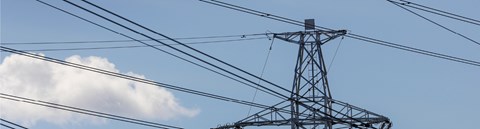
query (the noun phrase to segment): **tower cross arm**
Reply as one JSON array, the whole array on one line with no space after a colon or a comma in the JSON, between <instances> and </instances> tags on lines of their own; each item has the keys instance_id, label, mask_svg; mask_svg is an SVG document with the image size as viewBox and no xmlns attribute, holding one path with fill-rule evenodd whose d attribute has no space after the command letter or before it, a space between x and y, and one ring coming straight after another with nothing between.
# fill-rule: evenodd
<instances>
[{"instance_id":1,"label":"tower cross arm","mask_svg":"<svg viewBox=\"0 0 480 129\"><path fill-rule=\"evenodd\" d=\"M323 30L308 30L306 31L288 32L278 33L274 33L273 36L275 38L280 39L287 42L297 44L301 42L299 41L303 41L298 38L303 36L301 35L306 35L308 39L303 42L306 43L316 43L317 41L318 40L323 44L338 37L343 36L347 34L347 31L345 30L327 30L329 31ZM318 39L313 38L314 36L318 37ZM320 38L320 37L325 37L321 39Z\"/></svg>"}]
</instances>

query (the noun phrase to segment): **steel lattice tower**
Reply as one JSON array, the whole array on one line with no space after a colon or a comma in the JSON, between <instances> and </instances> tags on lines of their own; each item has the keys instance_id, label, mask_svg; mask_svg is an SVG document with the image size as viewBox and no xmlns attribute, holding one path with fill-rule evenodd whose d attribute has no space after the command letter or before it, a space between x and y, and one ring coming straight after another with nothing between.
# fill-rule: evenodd
<instances>
[{"instance_id":1,"label":"steel lattice tower","mask_svg":"<svg viewBox=\"0 0 480 129\"><path fill-rule=\"evenodd\" d=\"M230 129L228 128L240 129L247 126L291 126L292 129L305 129L309 128L314 129L352 128L371 129L387 129L391 128L391 124L388 118L349 104L332 99L327 78L327 71L322 51L322 45L336 38L346 34L346 30L330 31L315 30L313 20L308 19L305 23L305 31L281 33L274 34L274 38L280 39L287 42L299 45L292 88L290 98L274 105L271 108L265 109L237 122L217 127L216 129Z\"/></svg>"}]
</instances>

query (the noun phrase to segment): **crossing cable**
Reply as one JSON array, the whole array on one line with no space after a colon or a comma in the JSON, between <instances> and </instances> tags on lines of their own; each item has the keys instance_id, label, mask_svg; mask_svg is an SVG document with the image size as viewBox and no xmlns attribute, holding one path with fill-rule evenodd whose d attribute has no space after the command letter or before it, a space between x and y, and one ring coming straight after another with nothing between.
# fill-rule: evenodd
<instances>
[{"instance_id":1,"label":"crossing cable","mask_svg":"<svg viewBox=\"0 0 480 129\"><path fill-rule=\"evenodd\" d=\"M339 119L337 120L341 121L345 123L349 123L340 119L336 118L334 119ZM332 115L328 114L321 112L322 113L326 115L326 116L330 116ZM60 9L60 11L65 12L65 11ZM151 39L155 41L157 41L152 38ZM71 13L66 12L66 13L71 14ZM108 30L108 28L103 28L106 29ZM44 4L46 3L42 2L40 3L44 3ZM84 19L80 18L83 20L86 20ZM93 24L91 21L89 22ZM315 109L311 109L309 110L313 110ZM98 24L94 24L97 25L98 27ZM50 6L52 7L53 6L49 5ZM235 101L233 102L238 102L236 101ZM53 7L55 8L54 5ZM38 1L40 0L36 0ZM58 9L57 7L56 9ZM303 106L305 106L304 104ZM283 111L282 109L281 111Z\"/></svg>"},{"instance_id":2,"label":"crossing cable","mask_svg":"<svg viewBox=\"0 0 480 129\"><path fill-rule=\"evenodd\" d=\"M134 30L116 22L109 19L98 14L73 3L69 1L65 0L64 1L73 5L97 16L120 26L131 31L146 37L155 41L162 44L166 45L166 44L148 36L144 34ZM213 66L221 70L240 78L254 84L257 84L252 81L250 80L247 80L243 77L237 75L231 72L214 65ZM331 115L324 112L316 112L319 113L326 115L324 116L329 116L337 120L342 122L347 123L353 126L359 126L348 122L341 119L336 118ZM272 91L276 94L284 98L287 98L289 101L288 97L284 95L265 87L261 85L256 85L262 88L267 90ZM366 125L366 124L338 111L334 110L333 111L340 114L341 114L346 117L353 120L358 122L362 125ZM274 85L284 90L288 91L288 90L284 88L274 84L259 77L247 72L250 75L255 77L261 80ZM182 51L179 51L194 58L210 65L212 65L211 63L207 62L189 54ZM229 64L227 64L234 68L238 69L240 69L236 67ZM170 47L175 50L179 50L178 49L167 45L169 47ZM309 107L305 107L311 110L316 110ZM323 108L328 108L324 105L319 105L325 107ZM307 99L309 98L304 98L306 99L313 102L314 101ZM302 106L308 106L304 104L303 104ZM179 43L181 43L175 40L173 40ZM247 71L242 70L241 71L245 72ZM220 61L224 63L226 62ZM164 37L167 38L168 40L168 37Z\"/></svg>"},{"instance_id":3,"label":"crossing cable","mask_svg":"<svg viewBox=\"0 0 480 129\"><path fill-rule=\"evenodd\" d=\"M275 87L279 88L288 92L288 89L282 87L278 85L266 80L246 71L228 63L221 60L203 52L187 45L167 36L146 27L126 18L108 10L92 3L86 0L81 0L84 2L99 9L117 17L137 26L146 30L153 33L168 39L183 46L203 55L221 63L235 69L240 71L246 74L261 80L275 86ZM244 80L263 88L267 90L285 98L289 97L279 93L278 92L266 87L258 84L254 82L243 77L226 70L225 69L192 55L181 50L164 43L157 40L154 41L156 41L184 54L203 62L223 71L233 75ZM73 5L86 11L102 18L117 25L136 33L151 39L154 39L149 36L134 30L121 24L96 13L80 6L71 2L67 0L64 0L64 1Z\"/></svg>"},{"instance_id":4,"label":"crossing cable","mask_svg":"<svg viewBox=\"0 0 480 129\"><path fill-rule=\"evenodd\" d=\"M12 127L4 124L2 123L0 123L0 126L3 126L10 129L16 129Z\"/></svg>"},{"instance_id":5,"label":"crossing cable","mask_svg":"<svg viewBox=\"0 0 480 129\"><path fill-rule=\"evenodd\" d=\"M289 90L271 82L257 76L244 70L223 61L196 49L182 43L178 41L160 33L150 29L144 26L139 24L119 15L101 7L85 0L81 0L84 2L108 13L126 21L146 30L161 36L170 40L199 53L210 58L215 60L221 63L231 67L244 73L261 80L283 90L296 95L310 102L313 102L317 104L319 103L310 99L299 95ZM110 22L124 28L141 35L145 37L153 40L164 45L191 57L203 62L223 71L256 85L264 89L272 92L278 95L283 97L287 100L292 100L287 96L279 93L275 91L264 86L258 84L252 81L217 66L211 63L192 55L181 50L177 48L170 46L167 44L157 40L147 35L132 29L124 25L114 21L101 15L69 1L65 0L64 1L74 6L90 13ZM353 118L336 110L331 109L333 112L338 113L352 120L360 123L365 126L366 124L359 120ZM347 123L349 123L340 119L336 118L330 114L323 112L319 112L327 116L330 116L334 119ZM312 111L317 111L309 106L304 104L300 105ZM331 108L324 105L319 105L325 108ZM357 126L356 124L351 126Z\"/></svg>"},{"instance_id":6,"label":"crossing cable","mask_svg":"<svg viewBox=\"0 0 480 129\"><path fill-rule=\"evenodd\" d=\"M268 51L267 54L266 58L264 62L260 76L260 78L263 78L264 73L266 69L267 64L270 56L274 41L275 38L272 38L274 39L270 39L272 40ZM257 94L258 90L255 90L252 100L252 102L256 102L255 101ZM250 116L250 114L252 107L250 106L248 111L247 116ZM258 83L261 83L261 80L258 80ZM273 37L275 37L274 35Z\"/></svg>"},{"instance_id":7,"label":"crossing cable","mask_svg":"<svg viewBox=\"0 0 480 129\"><path fill-rule=\"evenodd\" d=\"M135 30L117 22L112 20L92 11L81 6L71 2L67 0L63 0L66 2L74 6L90 13L101 18L119 26L133 32L138 34L155 41L183 54L209 65L218 69L222 71L230 74L236 77L262 88L267 91L275 94L282 97L284 99L288 99L288 96L282 94L278 92L266 87L262 85L260 85L246 78L227 70L200 58L191 54L174 47L165 43L155 39L145 34ZM151 32L161 36L177 43L188 48L208 57L233 68L243 72L254 77L258 79L260 79L277 87L285 90L288 91L288 90L278 85L274 84L248 72L232 65L212 56L202 52L171 38L162 34L152 30L132 21L98 6L85 0L81 0L87 3L108 13L127 21L138 26ZM154 46L149 45L153 48Z\"/></svg>"},{"instance_id":8,"label":"crossing cable","mask_svg":"<svg viewBox=\"0 0 480 129\"><path fill-rule=\"evenodd\" d=\"M111 76L121 78L146 84L178 91L182 92L201 96L214 99L230 102L261 108L264 109L269 108L271 107L266 105L235 99L226 97L209 93L194 90L181 87L164 83L154 81L141 78L113 72L100 69L87 66L69 62L49 57L38 55L31 53L23 51L17 50L11 48L0 46L0 51L3 51L12 53L24 56L41 60L67 66L72 67L97 73Z\"/></svg>"},{"instance_id":9,"label":"crossing cable","mask_svg":"<svg viewBox=\"0 0 480 129\"><path fill-rule=\"evenodd\" d=\"M341 119L336 118L329 114L322 112L318 112L324 114L326 116L330 116L339 121L350 124L352 126L356 127L359 126L350 122L345 121ZM341 114L346 117L353 120L361 123L361 125L366 125L366 124L362 122L352 118L352 117L346 115L338 111L334 110L333 111L340 114ZM306 109L307 107L310 110L315 110L317 109L313 109L304 104L301 105L303 106L307 106ZM323 105L320 105L325 107L323 108L328 108ZM152 38L151 39L155 41L157 41ZM306 98L307 100L309 99L307 98ZM65 1L68 2L70 1ZM40 0L36 0L38 1ZM123 25L122 27L124 27ZM129 30L131 30L130 28ZM158 40L157 42L159 42ZM261 85L260 87L262 87Z\"/></svg>"},{"instance_id":10,"label":"crossing cable","mask_svg":"<svg viewBox=\"0 0 480 129\"><path fill-rule=\"evenodd\" d=\"M135 48L143 48L148 47L150 46L140 45L125 45L121 46L115 46L95 47L79 47L61 48L41 49L25 49L22 51L34 51L38 52L45 51L67 51L86 50L96 50L115 49ZM233 42L244 41L253 40L266 39L266 37L260 37L256 38L246 38L242 39L222 40L209 41L195 42L189 42L185 44L205 44L220 43ZM80 41L74 41L72 42L47 42L50 43L61 44L80 43L102 43L100 42L96 42L84 41L86 42ZM25 43L17 43L5 44L3 43L1 44L6 46L13 45L25 45ZM48 43L46 42L28 42L31 43ZM154 46L165 46L160 44L154 44L156 45L151 45ZM169 44L172 45L179 45L177 44ZM130 39L129 42L131 42Z\"/></svg>"},{"instance_id":11,"label":"crossing cable","mask_svg":"<svg viewBox=\"0 0 480 129\"><path fill-rule=\"evenodd\" d=\"M71 41L41 42L2 42L2 45L51 45L66 44L70 45L77 44L105 44L110 43L131 42L138 42L135 40L99 40L95 41ZM248 38L246 37L255 36L263 36L266 34L268 35L272 33L261 33L259 34L252 34L238 35L218 36L198 37L194 37L176 38L174 38L178 40L197 39L210 39L225 38L240 37L240 39L220 40L207 41L195 42L188 42L184 44L200 44L217 43L230 42L248 40L262 39L266 39L268 37L254 38ZM145 39L138 39L138 41L151 41L153 40ZM167 39L156 39L159 40L169 40ZM171 45L179 45L177 44L168 44Z\"/></svg>"},{"instance_id":12,"label":"crossing cable","mask_svg":"<svg viewBox=\"0 0 480 129\"><path fill-rule=\"evenodd\" d=\"M401 5L409 7L423 11L434 14L442 16L456 20L457 20L468 23L480 26L480 20L475 20L477 19L470 18L456 14L455 14L437 9L423 5L408 1L404 0L400 0L398 1L405 2ZM393 0L389 0L387 1L391 1Z\"/></svg>"},{"instance_id":13,"label":"crossing cable","mask_svg":"<svg viewBox=\"0 0 480 129\"><path fill-rule=\"evenodd\" d=\"M0 118L0 121L2 121L15 126L20 128L27 129L29 129L25 127L15 123L8 121L4 119ZM6 127L8 126L1 124ZM11 128L13 128L12 126Z\"/></svg>"},{"instance_id":14,"label":"crossing cable","mask_svg":"<svg viewBox=\"0 0 480 129\"><path fill-rule=\"evenodd\" d=\"M69 106L54 103L38 100L36 100L28 98L11 95L3 93L0 93L0 98L3 99L14 101L27 103L35 105L58 109L66 111L73 112L81 114L99 117L114 120L130 123L135 124L152 127L166 129L171 129L169 128L176 129L184 129L182 128L169 125L161 124L147 121L130 118L121 116L104 113L85 109Z\"/></svg>"},{"instance_id":15,"label":"crossing cable","mask_svg":"<svg viewBox=\"0 0 480 129\"><path fill-rule=\"evenodd\" d=\"M247 8L223 2L216 0L199 0L199 1L210 4L238 11L254 15L266 18L291 24L304 27L305 24L302 22L297 21L292 19L287 18L276 15L263 12ZM319 26L314 26L317 28L319 28L325 30L333 31L333 29L331 29Z\"/></svg>"},{"instance_id":16,"label":"crossing cable","mask_svg":"<svg viewBox=\"0 0 480 129\"><path fill-rule=\"evenodd\" d=\"M233 68L249 75L256 78L261 80L274 86L290 93L294 94L296 94L291 91L278 85L257 76L237 67L223 61L212 56L202 52L196 49L191 47L171 38L160 33L150 29L137 23L130 20L117 14L105 9L86 0L81 0L84 2L88 4L106 12L124 20L133 24L139 27L156 34L168 39L201 54ZM134 30L121 24L96 13L78 5L71 2L67 0L63 0L66 2L77 7L106 20L117 25L136 33L151 39L154 39L144 34ZM287 99L285 100L290 100L290 98L284 95L265 87L245 78L232 73L229 71L225 71L224 69L214 65L213 66L226 72L234 75L251 83L256 84L260 87L269 91L271 91L278 95L283 97ZM330 109L334 112L340 114L345 117L354 121L358 122L363 126L367 126L367 124L363 122L353 118L336 110L332 109ZM335 117L330 114L323 112L318 112L326 116L329 116L339 121L347 123L353 126L359 126ZM307 105L303 104L300 105L312 111L317 111L317 109L313 109L313 108ZM182 53L190 56L192 54L186 53L174 47L169 46L169 47ZM201 61L208 64L212 64L197 57L193 56L191 56L191 57ZM305 99L310 102L319 103L307 98L300 96L301 98ZM319 105L325 108L331 108L324 105ZM156 41L160 43L165 44L157 40ZM299 96L298 94L296 95Z\"/></svg>"},{"instance_id":17,"label":"crossing cable","mask_svg":"<svg viewBox=\"0 0 480 129\"><path fill-rule=\"evenodd\" d=\"M67 66L84 70L92 72L106 75L120 78L133 81L150 85L154 86L161 87L186 93L197 95L204 97L235 103L244 105L251 106L263 109L268 109L272 108L277 109L277 108L273 106L269 106L252 102L236 99L231 98L213 94L194 90L177 86L154 81L136 77L123 74L117 73L96 68L79 64L69 62L49 57L27 52L6 47L0 46L0 51L10 52L11 53L20 55L49 62ZM291 113L291 111L281 109L278 111L285 113Z\"/></svg>"},{"instance_id":18,"label":"crossing cable","mask_svg":"<svg viewBox=\"0 0 480 129\"><path fill-rule=\"evenodd\" d=\"M397 44L390 42L385 41L371 38L359 35L353 34L351 34L346 37L359 40L376 44L389 47L407 51L419 54L421 54L433 57L439 58L456 62L460 63L467 64L480 67L480 62L475 61L447 55L429 51L424 50L416 48L410 47L403 45Z\"/></svg>"},{"instance_id":19,"label":"crossing cable","mask_svg":"<svg viewBox=\"0 0 480 129\"><path fill-rule=\"evenodd\" d=\"M327 69L327 72L330 72L330 70L334 61L336 57L340 47L344 38L343 36L342 36L339 42L339 44L338 44L334 54L330 63Z\"/></svg>"},{"instance_id":20,"label":"crossing cable","mask_svg":"<svg viewBox=\"0 0 480 129\"><path fill-rule=\"evenodd\" d=\"M457 35L470 41L478 45L480 45L480 43L479 42L472 39L466 36L451 29L436 22L430 19L415 12L400 5L406 5L406 3L401 3L390 0L387 0L391 3L411 13L417 16L434 24L452 33Z\"/></svg>"},{"instance_id":21,"label":"crossing cable","mask_svg":"<svg viewBox=\"0 0 480 129\"><path fill-rule=\"evenodd\" d=\"M165 53L172 56L192 64L198 66L207 70L215 73L235 81L261 91L279 98L283 98L275 94L271 93L247 83L240 80L234 78L225 74L219 72L207 67L194 62L187 59L174 54L154 46L152 46L152 45L139 40L122 33L116 31L89 20L82 17L78 15L74 14L62 9L50 4L45 2L41 0L37 0L37 2L38 2L54 9L55 9L84 21L99 27L111 32L122 36L132 40L136 41L145 45L153 48L157 50ZM151 40L155 41L159 41L152 38Z\"/></svg>"},{"instance_id":22,"label":"crossing cable","mask_svg":"<svg viewBox=\"0 0 480 129\"><path fill-rule=\"evenodd\" d=\"M386 41L365 36L360 35L352 33L348 33L344 36L346 37L375 44L376 44L389 47L407 51L415 53L429 56L447 60L465 64L467 64L475 66L480 66L480 62L461 58L447 55L434 52L420 49L407 46L398 44L396 43ZM291 19L283 17L254 10L234 5L229 4L227 3L214 0L207 1L205 0L198 0L200 1L218 6L235 10L251 14L270 19L291 24L299 26L304 27L304 22L298 21ZM328 28L316 25L315 24L315 28L321 31L332 31L333 29ZM212 2L217 2L215 3ZM281 19L279 20L276 19ZM287 22L284 21L289 21Z\"/></svg>"}]
</instances>

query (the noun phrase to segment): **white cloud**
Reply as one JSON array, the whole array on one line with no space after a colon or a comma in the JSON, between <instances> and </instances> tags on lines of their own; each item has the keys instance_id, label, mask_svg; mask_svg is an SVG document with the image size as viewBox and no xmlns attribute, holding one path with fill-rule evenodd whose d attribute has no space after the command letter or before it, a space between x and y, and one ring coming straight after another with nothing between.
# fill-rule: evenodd
<instances>
[{"instance_id":1,"label":"white cloud","mask_svg":"<svg viewBox=\"0 0 480 129\"><path fill-rule=\"evenodd\" d=\"M132 117L144 119L157 120L167 120L182 117L193 117L200 112L196 109L191 109L182 107L172 93L163 88L91 72L47 62L18 55L11 55L6 57L0 65L0 92L20 96L67 105L75 106L87 109ZM33 125L38 121L42 121L59 124L84 122L97 123L104 123L103 119L96 118L34 105L0 99L0 113L4 118L21 122L25 125ZM79 56L70 56L66 61L80 64L115 72L119 72L113 63L111 63L105 58L96 57L92 56L83 58ZM144 76L130 72L124 74L144 78Z\"/></svg>"}]
</instances>

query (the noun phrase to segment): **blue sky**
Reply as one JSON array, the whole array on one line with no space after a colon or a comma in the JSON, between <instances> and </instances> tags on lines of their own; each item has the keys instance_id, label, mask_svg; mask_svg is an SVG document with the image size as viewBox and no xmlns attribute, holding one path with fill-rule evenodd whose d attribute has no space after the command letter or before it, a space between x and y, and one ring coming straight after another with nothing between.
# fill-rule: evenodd
<instances>
[{"instance_id":1,"label":"blue sky","mask_svg":"<svg viewBox=\"0 0 480 129\"><path fill-rule=\"evenodd\" d=\"M459 63L412 53L351 39L345 37L329 73L330 88L334 98L389 117L394 122L394 128L419 129L429 128L444 129L477 127L480 106L479 67ZM317 25L338 29L346 29L353 33L472 60L480 61L480 46L455 35L409 13L383 0L347 1L305 1L263 0L261 1L227 1L231 3L298 20L314 18ZM170 37L188 37L261 33L268 31L279 32L299 31L303 28L206 4L198 1L183 0L179 1L169 0L146 0L130 1L94 1L99 5L140 23ZM144 75L149 79L243 100L251 100L255 90L150 48L133 48L126 49L48 52L43 52L46 56L62 59L75 55L86 56L96 56L106 58L122 72L132 72ZM21 0L1 0L1 42L83 41L88 40L121 40L125 38L33 1ZM192 118L185 117L169 120L155 120L156 122L188 128L208 128L244 118L249 110L247 106L215 100L170 90L184 107L200 109L199 114ZM266 39L231 43L192 45L194 47L255 74L260 74L271 42ZM277 40L274 44L264 77L287 88L291 86L297 46ZM480 1L471 0L453 1L439 1L430 0L415 2L476 19L480 19L478 6ZM149 128L140 126L108 120L105 124L79 123L72 122L60 125L39 121L32 129L70 128ZM479 33L480 27L432 15L424 15L476 40L480 40ZM53 4L97 22L133 35L106 22L85 13L61 1L47 1ZM52 45L19 45L9 47L20 49L31 49L63 47L91 47L83 45L56 46ZM330 61L340 40L336 39L324 46L327 61ZM266 94L258 94L256 102L269 105L280 101ZM9 53L1 52L2 61Z\"/></svg>"}]
</instances>

